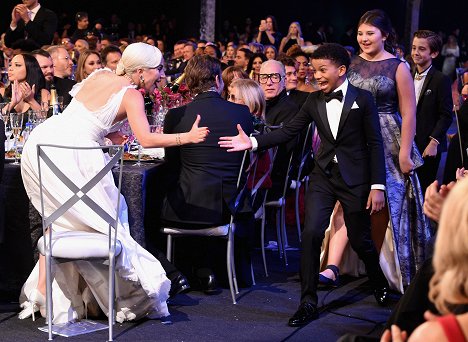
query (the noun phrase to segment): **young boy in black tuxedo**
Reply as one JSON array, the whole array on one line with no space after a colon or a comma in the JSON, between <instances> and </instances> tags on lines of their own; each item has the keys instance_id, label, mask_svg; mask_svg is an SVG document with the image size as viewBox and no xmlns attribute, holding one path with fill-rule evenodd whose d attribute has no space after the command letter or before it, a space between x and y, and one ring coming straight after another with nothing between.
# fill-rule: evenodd
<instances>
[{"instance_id":1,"label":"young boy in black tuxedo","mask_svg":"<svg viewBox=\"0 0 468 342\"><path fill-rule=\"evenodd\" d=\"M321 145L315 157L315 165L310 176L310 185L306 195L305 226L302 234L301 275L301 303L298 310L289 321L289 325L294 327L304 325L319 317L317 306L317 289L321 246L332 212L337 200L342 203L350 244L364 262L374 290L374 296L380 305L386 305L388 293L388 284L380 268L378 254L372 241L370 230L370 214L381 210L384 205L385 175L385 166L382 140L377 111L371 93L353 86L348 82L346 74L350 61L347 51L339 44L325 44L317 49L311 56L314 75L321 90L311 94L296 117L282 128L271 133L253 138L249 138L238 125L239 135L235 137L221 137L219 144L231 151L250 149L265 149L288 141L296 137L310 122L314 121L321 139Z\"/></svg>"},{"instance_id":2,"label":"young boy in black tuxedo","mask_svg":"<svg viewBox=\"0 0 468 342\"><path fill-rule=\"evenodd\" d=\"M441 72L435 69L432 64L434 58L438 56L442 46L442 40L438 34L428 30L419 30L414 33L411 55L416 66L416 70L414 74L414 82L417 104L416 119L416 135L415 140L418 148L424 159L424 165L420 167L416 170L424 194L426 189L436 178L441 157L441 153L447 150L446 133L452 122L452 114L453 102L451 94L451 90L450 79Z\"/></svg>"}]
</instances>

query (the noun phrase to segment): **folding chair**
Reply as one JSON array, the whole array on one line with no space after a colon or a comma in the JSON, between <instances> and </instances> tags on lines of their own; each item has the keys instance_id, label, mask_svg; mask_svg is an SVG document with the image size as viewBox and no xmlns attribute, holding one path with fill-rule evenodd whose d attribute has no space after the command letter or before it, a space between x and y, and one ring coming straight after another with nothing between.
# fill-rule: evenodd
<instances>
[{"instance_id":1,"label":"folding chair","mask_svg":"<svg viewBox=\"0 0 468 342\"><path fill-rule=\"evenodd\" d=\"M72 260L109 261L109 289L108 298L109 304L108 319L109 341L113 341L113 327L115 316L114 308L115 286L115 259L120 253L122 248L120 243L117 239L117 232L119 216L120 200L119 196L116 205L116 216L112 217L86 194L91 190L109 173L117 162L120 163L117 188L119 194L121 189L123 161L123 145L88 147L80 147L43 144L37 144L37 150L41 207L43 230L43 235L38 243L39 252L46 257L46 297L48 332L49 340L52 340L52 333L59 333L61 327L54 328L52 324L53 315L52 294L52 258L58 262L63 262ZM53 151L66 150L76 151L89 150L103 150L112 148L116 155L109 159L103 168L83 186L79 187L53 162L49 156ZM53 233L52 224L69 210L75 204L80 201L84 203L105 221L109 224L108 236L99 233L77 232L59 232ZM44 186L42 178L42 174L45 167L49 168L56 177L74 193L70 198L59 205L57 209L48 216L45 215L44 206ZM102 325L90 323L71 322L66 327L66 331L73 331L73 324L77 325L76 330L81 330L80 335L85 328L87 333L102 329ZM79 249L73 247L79 245Z\"/></svg>"},{"instance_id":2,"label":"folding chair","mask_svg":"<svg viewBox=\"0 0 468 342\"><path fill-rule=\"evenodd\" d=\"M311 144L308 139L311 139L314 125L311 123L308 127L305 137L301 152L301 157L299 166L297 172L297 176L294 182L295 184L295 216L299 242L301 242L301 231L300 216L299 197L301 187L304 183L306 187L309 178L308 175L303 176L302 173L304 167L309 158L311 158Z\"/></svg>"},{"instance_id":3,"label":"folding chair","mask_svg":"<svg viewBox=\"0 0 468 342\"><path fill-rule=\"evenodd\" d=\"M193 236L214 237L219 237L227 239L226 260L227 258L226 265L230 289L233 304L236 304L236 296L239 292L236 276L234 254L234 230L235 232L234 216L231 215L230 221L227 225L201 229L183 229L175 227L163 227L161 230L162 233L167 234L167 259L172 262L173 256L173 245L174 241L173 237ZM240 168L237 181L238 195L236 202L240 200L242 196L240 195L244 188L240 189L242 176L243 176L245 164L247 157L247 151L245 151Z\"/></svg>"}]
</instances>

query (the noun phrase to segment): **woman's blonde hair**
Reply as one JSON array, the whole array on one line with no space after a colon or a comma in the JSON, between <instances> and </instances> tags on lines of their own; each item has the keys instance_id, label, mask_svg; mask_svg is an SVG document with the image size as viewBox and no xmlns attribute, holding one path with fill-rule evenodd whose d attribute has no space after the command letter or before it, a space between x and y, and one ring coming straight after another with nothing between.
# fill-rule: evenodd
<instances>
[{"instance_id":1,"label":"woman's blonde hair","mask_svg":"<svg viewBox=\"0 0 468 342\"><path fill-rule=\"evenodd\" d=\"M294 23L297 26L298 32L297 36L300 38L302 38L302 32L301 27L299 22L295 21L293 22L291 22L288 29L288 34L289 32L291 27Z\"/></svg>"},{"instance_id":2,"label":"woman's blonde hair","mask_svg":"<svg viewBox=\"0 0 468 342\"><path fill-rule=\"evenodd\" d=\"M101 58L99 53L95 51L90 50L86 50L79 54L80 55L77 62L77 65L75 73L75 78L76 82L80 82L85 79L88 76L85 72L85 63L87 59L90 55L95 54L100 59Z\"/></svg>"},{"instance_id":3,"label":"woman's blonde hair","mask_svg":"<svg viewBox=\"0 0 468 342\"><path fill-rule=\"evenodd\" d=\"M134 43L127 46L123 51L122 56L120 60L117 65L116 72L117 75L132 74L138 69L149 69L158 67L161 63L162 59L162 54L160 50L156 47L145 43Z\"/></svg>"},{"instance_id":4,"label":"woman's blonde hair","mask_svg":"<svg viewBox=\"0 0 468 342\"><path fill-rule=\"evenodd\" d=\"M441 215L433 260L434 274L431 280L430 285L429 298L435 305L440 312L445 314L453 311L453 307L457 305L468 304L468 203L468 179L464 179L458 183L450 192L444 204Z\"/></svg>"},{"instance_id":5,"label":"woman's blonde hair","mask_svg":"<svg viewBox=\"0 0 468 342\"><path fill-rule=\"evenodd\" d=\"M231 83L231 87L238 90L237 96L242 100L249 109L252 114L263 119L265 114L266 103L263 91L259 84L253 80L249 79L236 79Z\"/></svg>"}]
</instances>

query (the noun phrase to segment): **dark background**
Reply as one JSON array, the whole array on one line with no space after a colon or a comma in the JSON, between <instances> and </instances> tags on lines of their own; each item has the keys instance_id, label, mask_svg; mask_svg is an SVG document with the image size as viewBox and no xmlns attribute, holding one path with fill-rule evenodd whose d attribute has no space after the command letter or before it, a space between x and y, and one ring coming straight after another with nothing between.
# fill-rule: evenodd
<instances>
[{"instance_id":1,"label":"dark background","mask_svg":"<svg viewBox=\"0 0 468 342\"><path fill-rule=\"evenodd\" d=\"M246 18L251 18L256 27L260 19L269 14L275 15L278 21L280 33L286 34L290 21L299 21L303 27L310 21L314 26L322 23L333 26L336 38L340 37L347 24L356 25L359 18L367 9L380 8L386 11L390 16L397 33L402 37L404 30L406 7L406 0L359 0L351 1L329 0L288 0L283 2L246 0L217 0L216 30L220 28L224 20L228 20L242 31ZM154 18L164 13L169 18L175 18L177 24L174 39L192 36L199 38L199 24L200 2L196 0L176 0L154 1L92 0L64 1L42 0L41 5L53 10L58 14L64 11L70 14L71 19L77 11L88 11L91 23L98 18L108 19L112 13L117 13L125 26L127 21L151 23ZM420 19L420 27L449 33L455 28L459 28L466 32L467 27L466 12L466 1L456 0L422 0ZM11 9L20 1L2 0L0 15L0 32L4 32L9 25Z\"/></svg>"}]
</instances>

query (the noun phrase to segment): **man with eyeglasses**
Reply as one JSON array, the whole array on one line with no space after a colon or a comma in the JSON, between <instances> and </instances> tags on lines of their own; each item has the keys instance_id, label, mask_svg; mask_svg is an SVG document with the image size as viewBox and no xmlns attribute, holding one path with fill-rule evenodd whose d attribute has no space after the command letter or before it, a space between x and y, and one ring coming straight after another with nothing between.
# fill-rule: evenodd
<instances>
[{"instance_id":1,"label":"man with eyeglasses","mask_svg":"<svg viewBox=\"0 0 468 342\"><path fill-rule=\"evenodd\" d=\"M275 60L268 60L262 64L259 76L259 82L265 95L266 103L266 110L265 117L267 125L272 126L280 126L285 124L293 118L299 110L298 106L288 96L286 90L286 74L284 65L280 62ZM282 193L290 156L297 142L298 141L293 141L280 145L274 164L271 176L273 184L272 188L268 193L269 199L275 199L280 197Z\"/></svg>"},{"instance_id":2,"label":"man with eyeglasses","mask_svg":"<svg viewBox=\"0 0 468 342\"><path fill-rule=\"evenodd\" d=\"M67 50L62 46L56 45L48 48L47 51L51 55L54 66L54 79L53 81L56 88L58 96L63 96L64 100L64 105L68 105L72 98L69 92L73 86L76 82L70 78L73 72L73 63Z\"/></svg>"}]
</instances>

